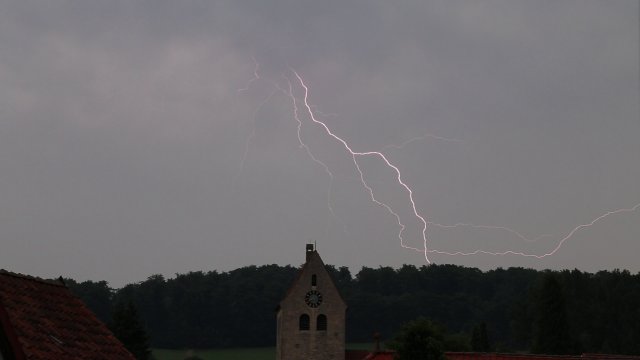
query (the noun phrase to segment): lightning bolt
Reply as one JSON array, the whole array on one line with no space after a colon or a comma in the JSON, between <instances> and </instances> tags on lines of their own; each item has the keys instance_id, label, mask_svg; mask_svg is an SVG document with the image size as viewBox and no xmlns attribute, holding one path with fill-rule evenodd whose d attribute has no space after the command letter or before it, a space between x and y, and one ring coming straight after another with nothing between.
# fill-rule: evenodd
<instances>
[{"instance_id":1,"label":"lightning bolt","mask_svg":"<svg viewBox=\"0 0 640 360\"><path fill-rule=\"evenodd\" d=\"M452 229L462 227L466 227L479 229L492 230L499 230L508 232L514 235L520 239L525 242L531 243L536 242L543 238L548 237L554 236L550 234L543 234L531 239L512 229L507 227L502 226L482 225L477 225L469 223L458 223L450 225L436 223L429 221L427 225L445 229Z\"/></svg>"},{"instance_id":2,"label":"lightning bolt","mask_svg":"<svg viewBox=\"0 0 640 360\"><path fill-rule=\"evenodd\" d=\"M466 227L475 229L490 230L497 230L507 232L526 242L535 242L545 237L549 237L553 235L545 234L532 238L527 237L517 231L507 227L491 225L478 225L469 223L441 224L426 220L425 216L421 215L417 208L412 188L404 181L400 169L390 161L382 151L355 151L347 141L333 132L326 123L318 119L316 114L323 116L309 101L309 88L297 71L290 67L290 71L303 91L302 102L296 97L293 84L287 76L283 75L287 84L286 88L272 80L266 80L275 88L256 108L254 115L254 125L256 114L271 98L276 90L290 98L293 109L293 117L297 124L297 136L299 147L303 149L312 161L322 167L329 177L329 182L327 194L327 202L330 213L336 218L332 205L331 189L335 178L328 165L315 156L308 145L304 141L302 131L304 124L301 115L303 108L311 122L323 129L328 136L340 143L349 154L355 169L358 173L360 182L367 192L372 202L382 207L395 218L399 228L398 238L402 247L411 250L422 253L427 263L431 263L428 254L435 254L451 256L464 256L483 255L502 256L511 255L541 259L555 254L571 238L582 229L587 228L606 218L617 214L637 211L640 207L640 203L630 208L623 208L606 212L587 223L581 224L575 227L559 240L554 248L544 254L536 254L510 250L495 252L483 250L476 250L467 252L461 251L452 252L429 248L429 240L427 234L427 228L431 226L444 229L450 229ZM395 173L396 182L406 191L413 215L421 224L421 240L424 248L418 248L407 245L403 236L406 227L403 223L399 214L388 204L378 200L373 189L367 182L363 171L358 159L362 157L373 157L380 160ZM457 139L441 137L427 133L423 136L415 137L405 141L399 145L386 145L383 150L388 148L401 149L411 143L429 138L444 141L461 142ZM248 90L253 82L262 79L259 74L259 66L254 58L254 77L250 79L246 87L238 90L240 92ZM246 141L241 168L247 156L250 142L255 135L255 129Z\"/></svg>"},{"instance_id":3,"label":"lightning bolt","mask_svg":"<svg viewBox=\"0 0 640 360\"><path fill-rule=\"evenodd\" d=\"M276 92L275 88L254 110L252 116L252 121L253 125L250 133L246 140L242 157L239 166L238 172L234 178L235 179L232 184L232 193L235 194L235 187L237 183L237 179L241 176L249 153L251 144L256 135L256 130L255 128L257 115L262 107L266 105L270 100Z\"/></svg>"},{"instance_id":4,"label":"lightning bolt","mask_svg":"<svg viewBox=\"0 0 640 360\"><path fill-rule=\"evenodd\" d=\"M241 175L244 170L245 164L249 154L251 144L256 135L256 126L257 116L259 112L270 100L276 92L277 88L274 88L269 95L264 98L253 110L251 119L252 125L250 133L245 141L244 149L239 166L238 171L234 177L234 180L232 184L232 194L235 194L236 189L235 188ZM262 79L259 73L260 66L254 56L252 59L254 64L253 77L247 81L247 83L244 87L237 90L238 94L248 91L253 83Z\"/></svg>"},{"instance_id":5,"label":"lightning bolt","mask_svg":"<svg viewBox=\"0 0 640 360\"><path fill-rule=\"evenodd\" d=\"M593 226L597 222L615 214L633 212L640 208L640 202L631 208L623 208L606 212L587 223L579 225L572 229L567 235L563 237L551 251L540 255L509 250L501 252L491 252L483 250L477 250L470 252L450 252L435 250L429 250L428 253L435 253L443 255L456 256L469 256L481 254L488 255L498 256L511 255L515 255L540 259L553 255L563 246L564 242L573 237L579 230ZM468 224L460 224L464 226ZM511 230L511 229L504 228L504 229Z\"/></svg>"},{"instance_id":6,"label":"lightning bolt","mask_svg":"<svg viewBox=\"0 0 640 360\"><path fill-rule=\"evenodd\" d=\"M461 140L453 138L447 138L427 133L422 136L414 137L405 141L399 145L390 144L383 147L382 150L394 148L392 149L401 149L410 144L414 142L424 140L430 138L446 142L461 142Z\"/></svg>"},{"instance_id":7,"label":"lightning bolt","mask_svg":"<svg viewBox=\"0 0 640 360\"><path fill-rule=\"evenodd\" d=\"M308 100L309 94L309 90L303 79L294 69L290 69L304 90L304 105L312 122L322 127L328 135L342 144L345 150L350 153L353 163L359 174L361 182L368 192L372 201L385 209L395 217L400 228L398 235L402 247L423 252L426 262L430 263L428 255L428 241L426 232L427 228L427 221L418 211L413 196L413 190L402 180L402 176L399 168L391 163L383 153L377 151L361 152L354 151L348 143L342 138L333 133L329 127L323 122L317 119ZM413 213L422 223L422 239L424 248L420 249L408 246L404 242L403 234L406 227L401 221L400 216L387 204L380 201L376 198L372 187L367 184L363 172L357 159L359 156L372 156L380 158L387 166L395 171L397 182L407 191ZM299 125L298 129L299 131L302 123L298 115L298 109L296 103L295 96L291 96L294 103L294 115Z\"/></svg>"},{"instance_id":8,"label":"lightning bolt","mask_svg":"<svg viewBox=\"0 0 640 360\"><path fill-rule=\"evenodd\" d=\"M256 57L252 57L252 58L254 65L253 77L249 80L248 81L244 88L241 88L237 90L238 94L249 90L253 82L260 80L261 78L259 74L259 70L260 68L259 64L255 58Z\"/></svg>"},{"instance_id":9,"label":"lightning bolt","mask_svg":"<svg viewBox=\"0 0 640 360\"><path fill-rule=\"evenodd\" d=\"M329 177L329 182L327 190L327 204L330 215L343 225L343 230L346 234L346 224L342 223L335 213L332 204L332 188L335 177L327 165L316 157L311 151L302 138L302 123L297 115L298 111L297 103L293 91L293 85L287 80L288 89L281 87L279 83L271 79L263 78L260 74L260 66L255 57L251 57L254 63L253 77L249 79L244 87L237 90L238 93L246 92L251 88L252 84L260 80L265 81L270 84L273 89L254 110L252 116L252 130L245 142L244 151L240 163L238 172L235 177L236 179L241 176L250 148L252 142L256 135L255 128L257 115L261 108L267 104L276 92L280 92L289 97L292 101L294 109L294 118L298 121L297 130L297 136L300 148L303 148L309 157L316 163L322 167ZM238 181L233 181L233 193L235 193L235 185ZM328 234L330 223L330 217L327 224L327 232ZM337 114L323 114L323 116L337 116Z\"/></svg>"},{"instance_id":10,"label":"lightning bolt","mask_svg":"<svg viewBox=\"0 0 640 360\"><path fill-rule=\"evenodd\" d=\"M303 124L299 116L299 109L297 105L297 101L293 91L293 86L290 81L287 81L288 85L288 90L286 91L281 88L277 85L276 86L288 96L291 98L294 110L294 117L297 122L297 135L299 146L305 150L307 154L311 159L322 167L329 176L330 179L327 194L327 201L330 213L335 217L335 214L332 206L331 199L331 191L334 179L335 179L334 175L326 164L313 155L308 145L303 142L302 135L302 128Z\"/></svg>"}]
</instances>

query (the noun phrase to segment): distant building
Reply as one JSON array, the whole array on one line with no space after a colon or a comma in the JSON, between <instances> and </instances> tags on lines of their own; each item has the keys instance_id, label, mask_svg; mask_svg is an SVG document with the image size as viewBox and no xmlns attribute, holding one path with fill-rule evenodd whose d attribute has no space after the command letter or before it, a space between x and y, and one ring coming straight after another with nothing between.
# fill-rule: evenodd
<instances>
[{"instance_id":1,"label":"distant building","mask_svg":"<svg viewBox=\"0 0 640 360\"><path fill-rule=\"evenodd\" d=\"M345 350L345 317L347 306L333 282L313 244L306 244L306 261L292 285L277 308L277 333L276 360L394 360L394 352L381 349L378 336L376 347L374 351L352 350ZM516 354L471 352L445 352L445 360L640 360L640 356L613 355L599 354L564 355Z\"/></svg>"},{"instance_id":2,"label":"distant building","mask_svg":"<svg viewBox=\"0 0 640 360\"><path fill-rule=\"evenodd\" d=\"M131 360L135 359L96 316L86 307L82 301L72 294L62 281L51 281L0 270L0 360L55 360L78 359L107 360Z\"/></svg>"},{"instance_id":3,"label":"distant building","mask_svg":"<svg viewBox=\"0 0 640 360\"><path fill-rule=\"evenodd\" d=\"M277 335L276 360L345 360L345 318L347 306L333 282L313 244L306 244L306 261L294 282L280 303L277 310Z\"/></svg>"}]
</instances>

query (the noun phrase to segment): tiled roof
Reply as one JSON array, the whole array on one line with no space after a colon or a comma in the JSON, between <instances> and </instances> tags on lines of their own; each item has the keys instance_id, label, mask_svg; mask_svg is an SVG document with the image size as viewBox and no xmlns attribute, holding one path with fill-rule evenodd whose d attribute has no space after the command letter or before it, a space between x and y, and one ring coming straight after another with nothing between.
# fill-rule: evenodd
<instances>
[{"instance_id":1,"label":"tiled roof","mask_svg":"<svg viewBox=\"0 0 640 360\"><path fill-rule=\"evenodd\" d=\"M393 360L395 352L389 351L378 351L370 354L365 358L362 360Z\"/></svg>"},{"instance_id":2,"label":"tiled roof","mask_svg":"<svg viewBox=\"0 0 640 360\"><path fill-rule=\"evenodd\" d=\"M45 280L0 270L0 324L14 352L17 359L52 360L57 359L134 360L134 358L95 315L61 282Z\"/></svg>"},{"instance_id":3,"label":"tiled roof","mask_svg":"<svg viewBox=\"0 0 640 360\"><path fill-rule=\"evenodd\" d=\"M314 250L307 253L308 258L305 262L300 268L297 273L294 280L288 289L281 301L277 306L275 310L276 312L280 310L281 303L293 292L297 284L300 280L306 268L311 261L317 261L321 263L324 268L325 264L317 251ZM346 304L345 300L342 296L339 291L337 291L338 295L342 302ZM333 277L329 276L333 285L337 290L337 287L333 281Z\"/></svg>"}]
</instances>

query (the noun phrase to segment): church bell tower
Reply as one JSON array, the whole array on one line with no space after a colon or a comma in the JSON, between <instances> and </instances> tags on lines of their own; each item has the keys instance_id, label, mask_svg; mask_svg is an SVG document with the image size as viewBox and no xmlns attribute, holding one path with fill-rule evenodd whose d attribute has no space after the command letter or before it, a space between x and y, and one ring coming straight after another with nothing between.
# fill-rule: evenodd
<instances>
[{"instance_id":1,"label":"church bell tower","mask_svg":"<svg viewBox=\"0 0 640 360\"><path fill-rule=\"evenodd\" d=\"M277 360L345 360L345 318L347 305L340 295L314 245L306 244L306 260L297 277L280 303L277 312Z\"/></svg>"}]
</instances>

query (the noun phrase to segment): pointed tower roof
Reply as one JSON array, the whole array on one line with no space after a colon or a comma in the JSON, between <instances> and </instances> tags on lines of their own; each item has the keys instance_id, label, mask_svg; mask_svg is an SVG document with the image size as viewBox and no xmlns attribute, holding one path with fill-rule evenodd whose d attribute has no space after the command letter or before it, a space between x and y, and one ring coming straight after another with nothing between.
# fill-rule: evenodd
<instances>
[{"instance_id":1,"label":"pointed tower roof","mask_svg":"<svg viewBox=\"0 0 640 360\"><path fill-rule=\"evenodd\" d=\"M305 262L300 269L295 279L278 306L277 310L279 310L281 305L291 297L294 292L294 290L300 288L300 283L311 277L311 275L320 273L330 281L323 281L325 287L328 287L324 290L331 293L335 293L346 309L347 305L346 302L340 293L327 270L323 261L316 249L315 244L306 244L306 258ZM303 289L308 287L303 285Z\"/></svg>"}]
</instances>

